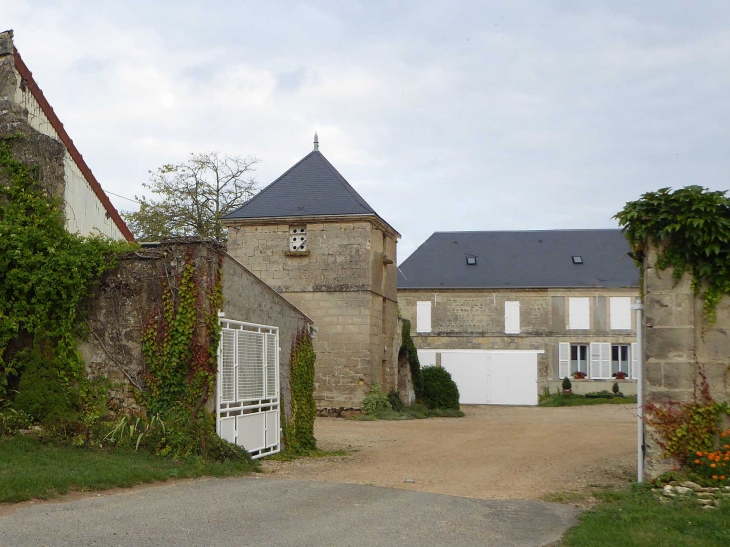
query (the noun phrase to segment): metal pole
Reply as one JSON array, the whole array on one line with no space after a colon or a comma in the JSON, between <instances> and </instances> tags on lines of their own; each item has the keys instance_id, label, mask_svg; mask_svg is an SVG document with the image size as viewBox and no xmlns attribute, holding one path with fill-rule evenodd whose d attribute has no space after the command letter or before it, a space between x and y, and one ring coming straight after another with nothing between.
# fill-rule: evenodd
<instances>
[{"instance_id":1,"label":"metal pole","mask_svg":"<svg viewBox=\"0 0 730 547\"><path fill-rule=\"evenodd\" d=\"M644 482L644 433L643 410L643 333L642 314L643 306L640 299L636 299L636 303L632 307L636 312L637 355L635 360L637 368L635 372L637 383L637 481L640 483Z\"/></svg>"}]
</instances>

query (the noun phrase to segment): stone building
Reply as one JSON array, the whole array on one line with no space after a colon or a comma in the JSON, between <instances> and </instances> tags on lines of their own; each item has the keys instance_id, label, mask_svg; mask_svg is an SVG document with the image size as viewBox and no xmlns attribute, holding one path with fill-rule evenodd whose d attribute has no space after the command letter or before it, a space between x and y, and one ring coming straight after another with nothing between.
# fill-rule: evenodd
<instances>
[{"instance_id":1,"label":"stone building","mask_svg":"<svg viewBox=\"0 0 730 547\"><path fill-rule=\"evenodd\" d=\"M23 139L14 144L14 154L27 163L39 165L43 170L43 178L49 185L49 190L62 199L67 230L85 235L99 234L116 239L134 240L133 236L79 152L14 45L12 31L0 32L0 137L12 134L21 134Z\"/></svg>"},{"instance_id":2,"label":"stone building","mask_svg":"<svg viewBox=\"0 0 730 547\"><path fill-rule=\"evenodd\" d=\"M378 383L386 391L397 386L397 354L400 344L397 310L396 274L396 249L399 233L377 214L321 153L315 136L315 149L240 208L226 217L223 222L229 228L228 251L232 256L314 320L318 330L314 343L317 356L315 386L315 398L319 409L357 408L373 384Z\"/></svg>"},{"instance_id":3,"label":"stone building","mask_svg":"<svg viewBox=\"0 0 730 547\"><path fill-rule=\"evenodd\" d=\"M403 317L412 321L414 338L422 365L440 364L452 372L469 402L516 404L536 404L538 391L559 391L561 378L582 372L587 379L573 380L573 392L583 393L611 388L617 372L625 372L629 378L620 384L624 394L636 394L631 358L635 356L636 329L634 314L630 308L638 294L639 273L628 253L629 247L620 230L558 230L552 231L494 232L436 232L401 265L398 280L398 297Z\"/></svg>"}]
</instances>

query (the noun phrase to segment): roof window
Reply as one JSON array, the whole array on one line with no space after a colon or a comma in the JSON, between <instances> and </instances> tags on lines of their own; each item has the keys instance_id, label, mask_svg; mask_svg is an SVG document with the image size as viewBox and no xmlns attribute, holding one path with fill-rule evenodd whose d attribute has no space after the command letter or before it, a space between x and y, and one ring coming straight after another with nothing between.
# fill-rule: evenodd
<instances>
[{"instance_id":1,"label":"roof window","mask_svg":"<svg viewBox=\"0 0 730 547\"><path fill-rule=\"evenodd\" d=\"M476 265L477 263L477 257L475 256L466 256L466 264L469 265Z\"/></svg>"},{"instance_id":2,"label":"roof window","mask_svg":"<svg viewBox=\"0 0 730 547\"><path fill-rule=\"evenodd\" d=\"M574 255L573 257L572 255L572 260L573 264L584 264L582 256Z\"/></svg>"}]
</instances>

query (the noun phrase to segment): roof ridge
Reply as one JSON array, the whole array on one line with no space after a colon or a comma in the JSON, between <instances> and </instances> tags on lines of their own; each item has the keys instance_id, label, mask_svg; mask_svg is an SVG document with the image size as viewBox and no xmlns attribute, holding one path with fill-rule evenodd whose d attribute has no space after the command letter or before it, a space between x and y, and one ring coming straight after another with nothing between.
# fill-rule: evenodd
<instances>
[{"instance_id":1,"label":"roof ridge","mask_svg":"<svg viewBox=\"0 0 730 547\"><path fill-rule=\"evenodd\" d=\"M610 231L620 232L624 230L621 228L573 228L564 229L543 229L521 230L467 230L445 231L436 231L432 233L432 235L441 234L468 234L491 233L525 233L548 232L587 232Z\"/></svg>"}]
</instances>

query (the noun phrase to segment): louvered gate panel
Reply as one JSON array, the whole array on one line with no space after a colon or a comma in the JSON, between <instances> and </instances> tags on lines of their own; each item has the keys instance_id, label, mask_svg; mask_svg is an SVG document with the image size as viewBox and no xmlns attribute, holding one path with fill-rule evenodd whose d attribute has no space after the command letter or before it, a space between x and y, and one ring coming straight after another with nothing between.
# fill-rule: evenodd
<instances>
[{"instance_id":1,"label":"louvered gate panel","mask_svg":"<svg viewBox=\"0 0 730 547\"><path fill-rule=\"evenodd\" d=\"M217 431L221 437L246 448L254 459L280 451L280 441L279 406L280 402L279 383L279 351L278 328L235 321L221 318L220 322L222 327L219 354L217 413Z\"/></svg>"},{"instance_id":2,"label":"louvered gate panel","mask_svg":"<svg viewBox=\"0 0 730 547\"><path fill-rule=\"evenodd\" d=\"M236 396L235 389L235 364L236 360L235 341L236 336L235 331L227 330L222 330L220 342L220 362L221 402L230 402L234 401Z\"/></svg>"},{"instance_id":3,"label":"louvered gate panel","mask_svg":"<svg viewBox=\"0 0 730 547\"><path fill-rule=\"evenodd\" d=\"M238 331L238 371L237 398L243 400L260 399L264 399L264 367L263 340L264 334L256 332Z\"/></svg>"}]
</instances>

